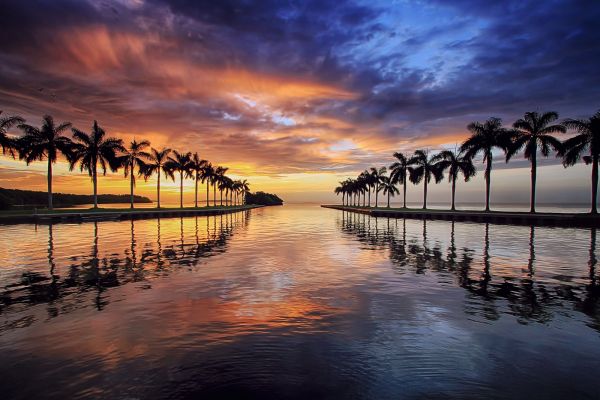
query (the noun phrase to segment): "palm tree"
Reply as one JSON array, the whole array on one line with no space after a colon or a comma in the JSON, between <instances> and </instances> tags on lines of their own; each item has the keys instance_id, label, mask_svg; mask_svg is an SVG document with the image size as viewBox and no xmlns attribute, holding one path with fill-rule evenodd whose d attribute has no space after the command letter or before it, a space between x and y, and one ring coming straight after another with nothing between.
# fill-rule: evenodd
<instances>
[{"instance_id":1,"label":"palm tree","mask_svg":"<svg viewBox=\"0 0 600 400\"><path fill-rule=\"evenodd\" d=\"M376 194L375 202L375 206L377 209L378 205L378 201L379 185L381 182L383 176L385 176L386 172L386 167L382 167L378 169L374 167L370 168L371 181L374 182L375 188L375 196Z\"/></svg>"},{"instance_id":2,"label":"palm tree","mask_svg":"<svg viewBox=\"0 0 600 400\"><path fill-rule=\"evenodd\" d=\"M175 177L174 175L175 171L179 172L180 178L180 208L183 208L183 183L184 177L191 177L191 152L185 153L180 153L175 150L172 151L173 156L169 156L165 164L165 168L168 172L169 176L175 181Z\"/></svg>"},{"instance_id":3,"label":"palm tree","mask_svg":"<svg viewBox=\"0 0 600 400\"><path fill-rule=\"evenodd\" d=\"M241 181L237 180L234 180L232 184L232 190L234 194L235 198L235 204L237 207L238 203L238 195L241 189L242 183L241 185Z\"/></svg>"},{"instance_id":4,"label":"palm tree","mask_svg":"<svg viewBox=\"0 0 600 400\"><path fill-rule=\"evenodd\" d=\"M566 140L560 153L563 158L563 164L565 167L574 165L581 157L587 165L592 164L592 196L591 214L597 214L597 199L598 177L598 164L600 157L600 111L598 111L588 119L568 119L563 122L565 126L578 132L578 135ZM590 155L582 155L588 151Z\"/></svg>"},{"instance_id":5,"label":"palm tree","mask_svg":"<svg viewBox=\"0 0 600 400\"><path fill-rule=\"evenodd\" d=\"M160 151L152 147L147 163L146 161L143 170L143 174L146 180L154 173L158 174L157 175L157 208L161 208L160 195L160 175L162 171L166 178L168 175L168 170L165 166L166 161L167 163L167 158L172 149L163 147Z\"/></svg>"},{"instance_id":6,"label":"palm tree","mask_svg":"<svg viewBox=\"0 0 600 400\"><path fill-rule=\"evenodd\" d=\"M424 188L423 209L426 209L427 201L427 186L433 176L436 183L440 182L443 178L443 172L436 163L435 156L430 158L427 150L416 150L413 156L408 161L408 165L415 165L415 167L411 169L409 178L412 183L417 184L422 180L424 181Z\"/></svg>"},{"instance_id":7,"label":"palm tree","mask_svg":"<svg viewBox=\"0 0 600 400\"><path fill-rule=\"evenodd\" d=\"M201 179L202 183L206 182L207 195L206 196L206 207L210 207L209 198L209 185L213 180L215 171L213 165L209 162L207 162L204 166L202 172Z\"/></svg>"},{"instance_id":8,"label":"palm tree","mask_svg":"<svg viewBox=\"0 0 600 400\"><path fill-rule=\"evenodd\" d=\"M122 140L116 138L106 137L106 133L98 124L96 120L94 120L91 133L89 134L72 127L73 137L72 153L70 163L70 170L74 168L75 164L79 162L81 172L87 170L93 182L93 188L94 208L98 208L97 193L97 175L98 163L103 173L106 176L107 165L113 173L119 169L119 161L116 154L124 149Z\"/></svg>"},{"instance_id":9,"label":"palm tree","mask_svg":"<svg viewBox=\"0 0 600 400\"><path fill-rule=\"evenodd\" d=\"M473 134L461 146L460 151L464 151L464 156L468 158L473 159L478 153L483 152L483 162L486 162L485 178L486 184L486 205L485 210L489 212L490 187L493 156L492 152L494 148L500 148L506 152L511 142L511 133L502 127L501 119L497 118L491 118L483 123L477 122L470 123L466 128Z\"/></svg>"},{"instance_id":10,"label":"palm tree","mask_svg":"<svg viewBox=\"0 0 600 400\"><path fill-rule=\"evenodd\" d=\"M144 150L150 145L150 141L144 140L138 143L135 139L129 143L128 147L122 150L122 154L119 158L120 164L124 169L124 177L130 177L130 208L134 208L134 197L135 175L135 171L137 167L137 174L141 176L146 169L146 161L149 161L151 158L150 154Z\"/></svg>"},{"instance_id":11,"label":"palm tree","mask_svg":"<svg viewBox=\"0 0 600 400\"><path fill-rule=\"evenodd\" d=\"M460 152L445 150L436 155L432 160L437 161L437 167L443 173L447 168L449 173L448 178L452 185L451 210L455 211L455 199L456 181L459 175L462 174L466 183L472 177L476 175L476 169L473 164L471 159L464 156L464 152L458 151Z\"/></svg>"},{"instance_id":12,"label":"palm tree","mask_svg":"<svg viewBox=\"0 0 600 400\"><path fill-rule=\"evenodd\" d=\"M229 197L229 190L234 188L233 187L233 181L230 177L223 175L219 180L219 190L221 193L221 207L223 204L223 192L225 192L225 205L227 205L227 197ZM232 192L233 194L233 189Z\"/></svg>"},{"instance_id":13,"label":"palm tree","mask_svg":"<svg viewBox=\"0 0 600 400\"><path fill-rule=\"evenodd\" d=\"M52 164L56 162L57 158L59 152L66 156L70 161L72 143L71 139L60 134L71 127L71 122L66 122L56 125L52 117L48 115L43 117L43 122L41 128L36 127L22 123L18 127L23 131L25 135L19 139L19 143L20 159L24 159L28 165L32 162L37 160L41 161L45 158L48 163L47 173L48 195L48 209L53 210L52 193Z\"/></svg>"},{"instance_id":14,"label":"palm tree","mask_svg":"<svg viewBox=\"0 0 600 400\"><path fill-rule=\"evenodd\" d=\"M383 192L384 195L388 194L387 195L387 208L390 208L390 196L394 196L400 193L398 189L393 182L393 181L390 177L384 176L383 176L380 183L379 188L379 190Z\"/></svg>"},{"instance_id":15,"label":"palm tree","mask_svg":"<svg viewBox=\"0 0 600 400\"><path fill-rule=\"evenodd\" d=\"M7 151L14 159L15 155L14 151L18 148L16 140L8 136L8 130L15 126L15 125L24 124L25 120L22 118L17 116L3 117L1 115L3 111L0 110L0 146L2 149L2 154L6 155Z\"/></svg>"},{"instance_id":16,"label":"palm tree","mask_svg":"<svg viewBox=\"0 0 600 400\"><path fill-rule=\"evenodd\" d=\"M208 161L199 158L198 153L194 153L191 159L190 171L194 173L195 187L195 207L198 208L198 184L201 178L202 173L205 166Z\"/></svg>"},{"instance_id":17,"label":"palm tree","mask_svg":"<svg viewBox=\"0 0 600 400\"><path fill-rule=\"evenodd\" d=\"M558 119L558 113L554 112L546 112L542 114L535 112L526 112L523 118L516 121L512 126L515 130L513 143L509 147L506 156L507 163L512 156L525 147L524 157L531 161L531 181L530 212L535 213L537 164L536 160L538 148L544 157L549 157L551 147L555 151L560 152L562 143L551 134L556 133L566 133L566 128L561 124L550 124Z\"/></svg>"},{"instance_id":18,"label":"palm tree","mask_svg":"<svg viewBox=\"0 0 600 400\"><path fill-rule=\"evenodd\" d=\"M246 195L249 193L250 189L250 183L245 179L240 181L240 189L242 193L243 197L242 198L242 204L243 206L246 202Z\"/></svg>"},{"instance_id":19,"label":"palm tree","mask_svg":"<svg viewBox=\"0 0 600 400\"><path fill-rule=\"evenodd\" d=\"M408 173L410 169L407 158L401 152L396 152L392 155L398 160L389 166L391 172L390 177L393 184L403 184L403 208L406 208L406 201L407 183Z\"/></svg>"},{"instance_id":20,"label":"palm tree","mask_svg":"<svg viewBox=\"0 0 600 400\"><path fill-rule=\"evenodd\" d=\"M219 183L220 183L228 169L227 167L218 166L215 170L214 180L213 182L214 200L214 204L216 207L216 190ZM220 190L220 203L221 207L223 205L222 190Z\"/></svg>"}]
</instances>

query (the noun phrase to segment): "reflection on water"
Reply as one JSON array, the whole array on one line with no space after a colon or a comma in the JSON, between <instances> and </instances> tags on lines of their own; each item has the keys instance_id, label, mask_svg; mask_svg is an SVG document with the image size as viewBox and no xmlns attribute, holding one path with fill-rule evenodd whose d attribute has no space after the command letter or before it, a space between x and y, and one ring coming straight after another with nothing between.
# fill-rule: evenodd
<instances>
[{"instance_id":1,"label":"reflection on water","mask_svg":"<svg viewBox=\"0 0 600 400\"><path fill-rule=\"evenodd\" d=\"M309 206L283 206L220 216L71 224L0 226L0 245L0 391L6 398L372 398L596 398L596 363L600 354L600 313L595 230L543 228L434 221L384 219Z\"/></svg>"}]
</instances>

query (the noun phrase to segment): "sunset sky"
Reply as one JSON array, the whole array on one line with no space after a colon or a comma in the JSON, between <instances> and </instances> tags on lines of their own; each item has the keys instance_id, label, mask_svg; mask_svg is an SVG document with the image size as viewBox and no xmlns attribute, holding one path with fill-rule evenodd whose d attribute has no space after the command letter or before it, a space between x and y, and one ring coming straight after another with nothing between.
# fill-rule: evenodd
<instances>
[{"instance_id":1,"label":"sunset sky","mask_svg":"<svg viewBox=\"0 0 600 400\"><path fill-rule=\"evenodd\" d=\"M113 136L129 139L149 139L156 148L164 146L197 153L216 164L228 166L230 176L248 178L252 190L275 192L287 201L334 201L332 189L338 182L368 167L390 165L393 151L411 152L418 148L453 148L467 136L466 124L496 115L509 125L527 111L558 111L561 117L588 117L600 108L600 1L533 1L525 0L486 2L473 0L297 1L72 0L26 1L3 0L1 4L0 45L0 110L9 115L21 115L31 124L39 125L45 113L89 132L94 118ZM584 164L565 170L557 159L542 160L538 180L539 202L586 202L589 197L589 169ZM499 155L492 178L492 201L529 201L529 164L519 156L506 165ZM45 190L45 163L29 165L4 157L0 158L0 187ZM55 185L56 192L91 193L88 175L69 173L66 163L58 164ZM458 201L483 201L483 172L471 182L458 187ZM99 179L99 193L128 193L128 184L121 172ZM431 201L445 201L450 197L447 183L432 189ZM137 192L154 198L155 179L138 183ZM165 198L175 200L178 187L174 182L165 188ZM421 200L421 188L410 187L409 200Z\"/></svg>"}]
</instances>

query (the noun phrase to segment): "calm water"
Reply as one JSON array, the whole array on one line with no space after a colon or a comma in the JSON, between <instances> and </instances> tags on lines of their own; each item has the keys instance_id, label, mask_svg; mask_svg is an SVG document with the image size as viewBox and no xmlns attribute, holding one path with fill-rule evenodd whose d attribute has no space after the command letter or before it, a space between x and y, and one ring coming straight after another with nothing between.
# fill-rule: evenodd
<instances>
[{"instance_id":1,"label":"calm water","mask_svg":"<svg viewBox=\"0 0 600 400\"><path fill-rule=\"evenodd\" d=\"M354 398L377 399L420 398L597 398L600 351L600 293L595 252L595 232L582 229L537 228L430 221L378 219L311 206L287 206L260 209L228 216L74 224L0 226L0 392L3 398L270 398Z\"/></svg>"}]
</instances>

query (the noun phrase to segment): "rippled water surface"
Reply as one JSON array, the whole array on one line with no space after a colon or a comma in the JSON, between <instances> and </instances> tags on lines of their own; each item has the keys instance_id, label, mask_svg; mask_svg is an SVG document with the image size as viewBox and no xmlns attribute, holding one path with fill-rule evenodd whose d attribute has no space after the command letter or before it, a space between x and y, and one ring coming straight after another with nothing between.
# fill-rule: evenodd
<instances>
[{"instance_id":1,"label":"rippled water surface","mask_svg":"<svg viewBox=\"0 0 600 400\"><path fill-rule=\"evenodd\" d=\"M341 398L597 398L600 357L600 293L595 252L595 231L580 229L537 228L438 221L379 219L311 206L286 206L259 209L231 215L74 224L0 226L0 392L3 398Z\"/></svg>"}]
</instances>

